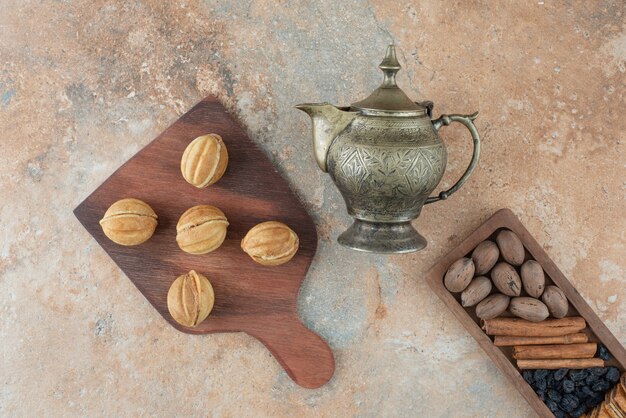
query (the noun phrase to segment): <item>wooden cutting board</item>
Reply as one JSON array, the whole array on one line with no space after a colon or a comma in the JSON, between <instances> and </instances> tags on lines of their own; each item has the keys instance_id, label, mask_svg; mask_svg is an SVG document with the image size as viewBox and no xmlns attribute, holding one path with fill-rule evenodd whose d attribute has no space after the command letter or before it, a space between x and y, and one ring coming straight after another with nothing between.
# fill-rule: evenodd
<instances>
[{"instance_id":1,"label":"wooden cutting board","mask_svg":"<svg viewBox=\"0 0 626 418\"><path fill-rule=\"evenodd\" d=\"M329 381L334 371L334 358L331 350L325 341L302 324L297 315L296 305L299 289L316 251L317 235L313 222L287 184L259 148L255 145L215 98L209 96L194 107L120 168L74 210L76 217L161 315L177 329L190 334L205 334L219 332L245 332L262 342L296 383L306 388L316 388ZM112 202L128 197L138 198L148 203L158 215L158 225L154 236L145 243L134 247L122 247L106 238L98 222ZM175 240L177 219L187 208L200 204L214 205L225 213L230 223L226 240L218 250L204 255L190 255L179 249ZM166 296L171 283L180 275L192 269L206 275L214 287L216 299L212 314L195 329L182 327L173 320L167 309ZM229 153L229 166L221 180L206 189L198 189L185 182L180 171L180 158L187 145L195 138L206 133L216 133L222 136ZM281 266L267 267L255 263L240 249L240 241L254 225L267 220L277 220L289 225L300 237L300 249L291 261Z\"/></svg>"}]
</instances>

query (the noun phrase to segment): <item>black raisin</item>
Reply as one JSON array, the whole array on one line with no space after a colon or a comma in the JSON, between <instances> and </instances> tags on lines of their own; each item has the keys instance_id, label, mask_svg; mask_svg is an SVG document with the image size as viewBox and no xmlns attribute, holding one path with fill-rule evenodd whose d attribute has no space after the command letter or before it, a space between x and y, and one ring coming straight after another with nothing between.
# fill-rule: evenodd
<instances>
[{"instance_id":1,"label":"black raisin","mask_svg":"<svg viewBox=\"0 0 626 418\"><path fill-rule=\"evenodd\" d=\"M585 385L591 385L598 381L599 377L599 376L590 373L588 377L585 380Z\"/></svg>"},{"instance_id":2,"label":"black raisin","mask_svg":"<svg viewBox=\"0 0 626 418\"><path fill-rule=\"evenodd\" d=\"M612 357L610 353L606 347L602 344L600 344L597 349L596 356L606 361L610 360Z\"/></svg>"},{"instance_id":3,"label":"black raisin","mask_svg":"<svg viewBox=\"0 0 626 418\"><path fill-rule=\"evenodd\" d=\"M579 404L579 399L573 395L569 394L565 394L567 395L564 395L559 405L560 405L561 409L565 411L566 412L570 412L574 410Z\"/></svg>"},{"instance_id":4,"label":"black raisin","mask_svg":"<svg viewBox=\"0 0 626 418\"><path fill-rule=\"evenodd\" d=\"M558 404L554 401L552 400L548 400L547 402L546 400L546 405L553 413L560 409L559 408Z\"/></svg>"},{"instance_id":5,"label":"black raisin","mask_svg":"<svg viewBox=\"0 0 626 418\"><path fill-rule=\"evenodd\" d=\"M534 383L533 371L529 370L524 370L522 374L522 375L524 379L527 383L532 385L533 381Z\"/></svg>"},{"instance_id":6,"label":"black raisin","mask_svg":"<svg viewBox=\"0 0 626 418\"><path fill-rule=\"evenodd\" d=\"M545 380L541 379L543 380L536 380L535 383L535 388L538 390L544 390L548 387L547 386L546 380Z\"/></svg>"},{"instance_id":7,"label":"black raisin","mask_svg":"<svg viewBox=\"0 0 626 418\"><path fill-rule=\"evenodd\" d=\"M569 371L569 369L565 368L560 368L562 369L558 369L554 374L554 379L558 381L562 380L567 374Z\"/></svg>"},{"instance_id":8,"label":"black raisin","mask_svg":"<svg viewBox=\"0 0 626 418\"><path fill-rule=\"evenodd\" d=\"M536 393L539 398L543 401L547 400L546 399L546 394L545 390L537 390Z\"/></svg>"},{"instance_id":9,"label":"black raisin","mask_svg":"<svg viewBox=\"0 0 626 418\"><path fill-rule=\"evenodd\" d=\"M589 369L591 375L592 374L597 376L601 376L607 373L608 369L607 367L595 367L597 368L593 368Z\"/></svg>"},{"instance_id":10,"label":"black raisin","mask_svg":"<svg viewBox=\"0 0 626 418\"><path fill-rule=\"evenodd\" d=\"M540 380L545 380L549 372L548 370L544 369L538 369L534 371L534 379L535 381Z\"/></svg>"},{"instance_id":11,"label":"black raisin","mask_svg":"<svg viewBox=\"0 0 626 418\"><path fill-rule=\"evenodd\" d=\"M620 379L620 370L615 367L610 367L606 374L605 378L608 382L613 383L617 383Z\"/></svg>"},{"instance_id":12,"label":"black raisin","mask_svg":"<svg viewBox=\"0 0 626 418\"><path fill-rule=\"evenodd\" d=\"M586 378L588 374L586 370L582 369L580 370L571 371L569 374L571 380L577 382L575 381L580 381L585 379Z\"/></svg>"},{"instance_id":13,"label":"black raisin","mask_svg":"<svg viewBox=\"0 0 626 418\"><path fill-rule=\"evenodd\" d=\"M559 402L560 401L562 397L561 393L556 390L552 389L550 389L547 393L549 398L554 401L557 402Z\"/></svg>"},{"instance_id":14,"label":"black raisin","mask_svg":"<svg viewBox=\"0 0 626 418\"><path fill-rule=\"evenodd\" d=\"M603 402L604 398L601 394L595 393L591 396L585 399L585 403L588 408L589 409L593 408Z\"/></svg>"},{"instance_id":15,"label":"black raisin","mask_svg":"<svg viewBox=\"0 0 626 418\"><path fill-rule=\"evenodd\" d=\"M586 405L582 404L583 405L580 405L570 413L571 416L577 418L581 416L585 413L587 409Z\"/></svg>"},{"instance_id":16,"label":"black raisin","mask_svg":"<svg viewBox=\"0 0 626 418\"><path fill-rule=\"evenodd\" d=\"M596 392L604 392L608 390L611 386L610 383L604 380L600 380L593 385L592 385L591 389Z\"/></svg>"},{"instance_id":17,"label":"black raisin","mask_svg":"<svg viewBox=\"0 0 626 418\"><path fill-rule=\"evenodd\" d=\"M582 395L586 398L589 397L593 397L595 394L595 392L588 386L584 386L581 391Z\"/></svg>"},{"instance_id":18,"label":"black raisin","mask_svg":"<svg viewBox=\"0 0 626 418\"><path fill-rule=\"evenodd\" d=\"M565 379L564 381L563 379L562 386L563 392L568 393L574 392L575 388L574 382L568 379Z\"/></svg>"},{"instance_id":19,"label":"black raisin","mask_svg":"<svg viewBox=\"0 0 626 418\"><path fill-rule=\"evenodd\" d=\"M567 417L566 413L559 409L555 412L554 413L555 417L558 418L567 418Z\"/></svg>"}]
</instances>

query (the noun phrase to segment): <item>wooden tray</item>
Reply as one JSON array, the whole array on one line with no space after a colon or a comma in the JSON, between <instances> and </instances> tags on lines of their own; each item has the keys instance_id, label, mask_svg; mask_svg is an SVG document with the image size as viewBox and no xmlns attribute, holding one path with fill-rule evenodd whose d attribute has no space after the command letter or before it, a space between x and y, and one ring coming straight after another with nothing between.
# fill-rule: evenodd
<instances>
[{"instance_id":1,"label":"wooden tray","mask_svg":"<svg viewBox=\"0 0 626 418\"><path fill-rule=\"evenodd\" d=\"M324 340L304 326L297 317L296 304L299 289L316 251L317 235L311 218L261 150L254 144L214 97L207 97L182 117L121 167L74 210L76 217L162 316L180 331L192 334L204 334L218 332L245 332L262 342L296 383L307 388L316 388L326 383L334 373L334 361L332 352ZM119 246L106 238L98 223L109 205L120 198L133 197L146 201L157 213L159 223L154 236L147 242L135 247ZM204 255L189 255L180 250L175 240L177 219L187 208L199 204L211 204L223 210L230 224L226 240L217 251ZM182 327L171 318L165 301L168 290L174 278L192 269L205 274L213 285L216 297L215 305L210 317L194 329ZM199 135L214 132L221 135L229 151L229 166L222 180L206 189L197 189L185 182L180 171L180 158L187 144ZM240 249L240 241L254 224L268 220L279 220L290 226L300 237L300 249L291 261L281 266L265 267L254 262Z\"/></svg>"},{"instance_id":2,"label":"wooden tray","mask_svg":"<svg viewBox=\"0 0 626 418\"><path fill-rule=\"evenodd\" d=\"M495 240L495 236L500 229L505 228L512 230L519 236L526 250L526 259L534 259L541 264L546 274L546 284L555 284L565 293L570 302L570 311L567 316L578 315L584 317L587 323L590 340L603 343L615 358L606 364L620 368L622 372L626 369L626 350L612 334L528 231L510 209L501 209L479 227L467 238L435 264L426 274L428 284L437 295L447 306L499 368L505 374L540 417L554 417L552 413L525 380L514 364L510 347L496 347L489 336L481 329L480 320L475 316L474 308L463 308L460 302L460 294L452 294L444 287L443 278L450 265L459 258L470 256L474 248L481 242L487 239Z\"/></svg>"}]
</instances>

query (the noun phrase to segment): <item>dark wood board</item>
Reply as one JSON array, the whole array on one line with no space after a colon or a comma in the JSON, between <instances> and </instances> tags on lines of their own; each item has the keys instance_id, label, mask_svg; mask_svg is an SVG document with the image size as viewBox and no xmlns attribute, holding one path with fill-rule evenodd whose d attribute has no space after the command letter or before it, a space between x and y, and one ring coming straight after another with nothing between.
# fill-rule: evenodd
<instances>
[{"instance_id":1,"label":"dark wood board","mask_svg":"<svg viewBox=\"0 0 626 418\"><path fill-rule=\"evenodd\" d=\"M263 343L296 383L306 388L316 388L329 381L334 371L334 358L331 350L325 341L302 324L297 315L296 304L298 292L316 251L317 243L316 229L309 215L262 151L255 145L215 98L209 96L198 104L121 167L74 210L76 217L161 315L180 331L192 334L203 334L219 332L245 332ZM128 196L148 202L158 215L158 225L154 236L145 243L134 247L119 246L106 238L98 222L112 203ZM175 239L177 218L188 208L200 204L214 205L225 213L230 223L226 239L218 250L204 255L190 255L179 249ZM216 297L214 309L209 317L195 329L186 328L176 323L167 311L166 295L173 280L192 269L206 275L213 285ZM229 153L229 164L225 174L216 184L204 189L198 189L185 182L180 172L180 160L185 147L195 138L206 133L216 133L222 136ZM300 237L300 249L291 261L281 266L269 267L259 265L240 249L240 241L254 225L267 220L277 220L289 225Z\"/></svg>"},{"instance_id":2,"label":"dark wood board","mask_svg":"<svg viewBox=\"0 0 626 418\"><path fill-rule=\"evenodd\" d=\"M514 363L510 347L496 347L490 337L481 329L481 325L472 308L462 308L459 295L450 293L443 284L443 278L447 270L452 263L462 257L469 257L474 248L481 242L487 239L495 240L495 235L503 228L510 229L519 236L526 250L526 259L534 259L541 264L546 274L547 284L554 284L563 290L570 302L570 309L568 316L580 315L586 319L590 340L603 343L614 357L610 364L620 368L623 372L626 368L626 351L547 254L510 209L501 209L479 227L455 248L439 260L425 275L430 287L474 338L491 359L515 386L540 417L550 417L554 416L524 379Z\"/></svg>"}]
</instances>

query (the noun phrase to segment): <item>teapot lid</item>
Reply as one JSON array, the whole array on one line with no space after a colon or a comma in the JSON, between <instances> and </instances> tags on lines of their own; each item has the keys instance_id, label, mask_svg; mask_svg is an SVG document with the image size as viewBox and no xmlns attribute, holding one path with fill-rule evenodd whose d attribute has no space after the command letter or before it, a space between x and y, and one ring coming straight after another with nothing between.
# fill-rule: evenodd
<instances>
[{"instance_id":1,"label":"teapot lid","mask_svg":"<svg viewBox=\"0 0 626 418\"><path fill-rule=\"evenodd\" d=\"M379 67L384 72L384 79L382 84L369 96L363 100L353 103L351 107L364 110L376 110L404 112L413 112L426 111L426 107L412 101L396 84L396 74L401 68L396 56L395 46L392 42L388 47L384 58Z\"/></svg>"}]
</instances>

